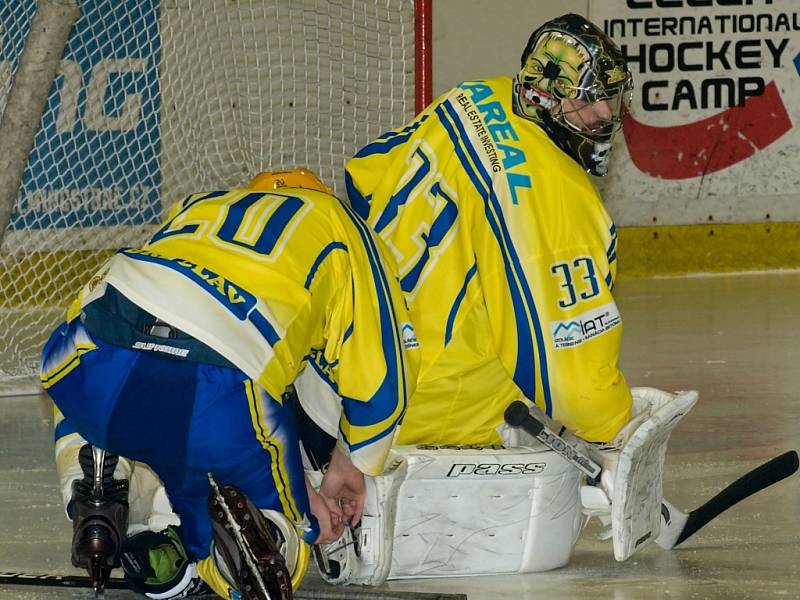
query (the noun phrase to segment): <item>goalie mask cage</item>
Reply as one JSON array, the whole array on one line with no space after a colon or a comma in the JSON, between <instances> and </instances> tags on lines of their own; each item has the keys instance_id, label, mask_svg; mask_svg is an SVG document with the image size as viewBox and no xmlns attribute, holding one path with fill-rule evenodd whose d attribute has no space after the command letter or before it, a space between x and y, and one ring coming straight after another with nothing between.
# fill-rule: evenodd
<instances>
[{"instance_id":1,"label":"goalie mask cage","mask_svg":"<svg viewBox=\"0 0 800 600\"><path fill-rule=\"evenodd\" d=\"M343 195L343 163L361 147L389 129L401 126L430 101L430 0L4 0L0 5L0 208L2 305L0 309L0 390L10 393L36 391L40 348L81 286L116 248L141 244L174 202L193 192L245 185L257 171L307 166Z\"/></svg>"}]
</instances>

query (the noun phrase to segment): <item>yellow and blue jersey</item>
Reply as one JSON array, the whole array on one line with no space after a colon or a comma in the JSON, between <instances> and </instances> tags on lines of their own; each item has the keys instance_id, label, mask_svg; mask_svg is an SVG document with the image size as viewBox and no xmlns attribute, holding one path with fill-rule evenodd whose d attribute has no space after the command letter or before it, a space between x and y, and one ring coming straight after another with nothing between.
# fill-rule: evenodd
<instances>
[{"instance_id":1,"label":"yellow and blue jersey","mask_svg":"<svg viewBox=\"0 0 800 600\"><path fill-rule=\"evenodd\" d=\"M317 191L285 188L272 191L241 189L194 194L173 206L165 223L142 248L120 250L88 284L68 312L68 322L110 285L141 308L215 350L278 400L309 361L325 374L341 398L340 436L350 449L354 464L366 474L379 474L415 381L418 361L414 347L401 332L411 326L394 272L386 269L385 249L354 211L331 196Z\"/></svg>"},{"instance_id":2,"label":"yellow and blue jersey","mask_svg":"<svg viewBox=\"0 0 800 600\"><path fill-rule=\"evenodd\" d=\"M630 417L630 391L617 365L622 331L621 320L612 293L616 271L617 232L587 174L534 123L513 114L511 77L464 83L443 95L407 126L384 135L358 152L346 165L347 192L351 205L386 243L397 263L402 290L407 298L421 351L420 375L400 435L400 443L494 443L499 439L495 431L509 402L523 395L586 440L609 441Z\"/></svg>"}]
</instances>

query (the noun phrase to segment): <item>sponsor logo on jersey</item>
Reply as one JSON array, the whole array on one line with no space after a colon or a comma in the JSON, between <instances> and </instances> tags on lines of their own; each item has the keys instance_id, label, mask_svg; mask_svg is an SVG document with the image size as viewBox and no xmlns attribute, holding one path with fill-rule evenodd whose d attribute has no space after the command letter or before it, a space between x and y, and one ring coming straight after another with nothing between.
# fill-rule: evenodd
<instances>
[{"instance_id":1,"label":"sponsor logo on jersey","mask_svg":"<svg viewBox=\"0 0 800 600\"><path fill-rule=\"evenodd\" d=\"M452 478L466 476L511 476L537 474L543 472L546 467L546 463L537 462L533 463L454 463L446 475Z\"/></svg>"},{"instance_id":2,"label":"sponsor logo on jersey","mask_svg":"<svg viewBox=\"0 0 800 600\"><path fill-rule=\"evenodd\" d=\"M574 347L601 335L619 325L621 320L616 304L612 302L567 320L550 322L551 331L555 349Z\"/></svg>"},{"instance_id":3,"label":"sponsor logo on jersey","mask_svg":"<svg viewBox=\"0 0 800 600\"><path fill-rule=\"evenodd\" d=\"M404 346L407 350L411 349L415 349L419 347L419 343L414 329L412 323L406 322L401 325L401 331L402 341Z\"/></svg>"},{"instance_id":4,"label":"sponsor logo on jersey","mask_svg":"<svg viewBox=\"0 0 800 600\"><path fill-rule=\"evenodd\" d=\"M464 90L454 98L461 108L465 125L472 129L472 134L485 155L489 167L493 173L504 172L513 205L519 204L520 194L533 187L530 177L526 172L527 166L527 159L524 148L515 129L511 124L502 102L496 95L492 87L481 81L461 83L458 87Z\"/></svg>"},{"instance_id":5,"label":"sponsor logo on jersey","mask_svg":"<svg viewBox=\"0 0 800 600\"><path fill-rule=\"evenodd\" d=\"M182 258L171 258L162 256L150 250L144 249L126 249L120 252L134 259L145 259L165 266L184 275L213 295L226 306L241 320L245 320L257 301L256 297L241 287L222 276L203 266Z\"/></svg>"}]
</instances>

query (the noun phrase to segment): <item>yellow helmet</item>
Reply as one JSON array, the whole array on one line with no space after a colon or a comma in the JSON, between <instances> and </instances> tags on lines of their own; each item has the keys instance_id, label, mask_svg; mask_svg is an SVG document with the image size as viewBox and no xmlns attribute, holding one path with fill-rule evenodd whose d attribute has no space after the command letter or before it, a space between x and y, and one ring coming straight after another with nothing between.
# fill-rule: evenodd
<instances>
[{"instance_id":1,"label":"yellow helmet","mask_svg":"<svg viewBox=\"0 0 800 600\"><path fill-rule=\"evenodd\" d=\"M272 190L285 187L308 189L319 191L329 194L333 194L333 190L322 182L314 172L304 168L297 168L283 171L264 171L255 176L248 185L248 188L260 190Z\"/></svg>"}]
</instances>

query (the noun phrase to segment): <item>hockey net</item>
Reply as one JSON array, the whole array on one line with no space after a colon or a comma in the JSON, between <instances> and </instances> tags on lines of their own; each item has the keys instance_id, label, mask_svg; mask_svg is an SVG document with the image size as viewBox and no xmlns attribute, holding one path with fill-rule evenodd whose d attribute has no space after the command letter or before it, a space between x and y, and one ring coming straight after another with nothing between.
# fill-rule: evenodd
<instances>
[{"instance_id":1,"label":"hockey net","mask_svg":"<svg viewBox=\"0 0 800 600\"><path fill-rule=\"evenodd\" d=\"M415 9L418 33L429 29L424 1L396 0L6 0L0 7L0 133L0 154L11 148L25 151L16 179L0 173L1 225L7 221L0 250L0 345L0 387L19 392L19 384L32 385L42 344L81 285L116 248L140 244L171 204L192 192L244 185L259 170L309 166L342 195L344 162L361 146L412 117L415 110ZM56 32L55 23L36 23L55 3L56 19L67 19L63 42L58 42L53 79L46 82L29 141L12 110L14 86L30 85L23 76L26 54L37 51L36 44L53 44L54 33L36 37L41 31ZM36 101L26 98L21 105L35 111Z\"/></svg>"}]
</instances>

